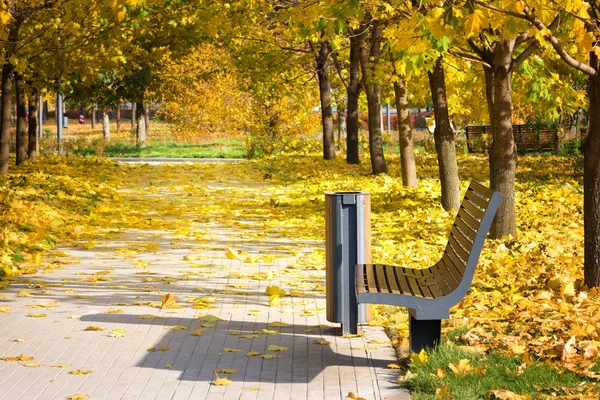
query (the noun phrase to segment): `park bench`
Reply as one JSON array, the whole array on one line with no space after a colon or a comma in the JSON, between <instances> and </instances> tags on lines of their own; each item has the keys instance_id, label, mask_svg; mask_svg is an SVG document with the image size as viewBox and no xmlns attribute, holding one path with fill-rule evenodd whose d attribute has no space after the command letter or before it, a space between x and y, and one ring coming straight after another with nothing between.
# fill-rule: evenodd
<instances>
[{"instance_id":1,"label":"park bench","mask_svg":"<svg viewBox=\"0 0 600 400\"><path fill-rule=\"evenodd\" d=\"M441 334L441 319L449 319L450 308L459 303L469 290L484 242L503 195L472 181L462 202L450 234L447 246L440 260L434 265L426 269L417 269L397 266L377 264L357 264L355 271L355 281L356 307L351 307L351 313L358 313L358 303L383 304L408 307L410 316L409 328L411 351L417 352L426 347L433 347L439 342ZM358 325L354 322L348 329L350 333L356 333ZM346 321L357 321L357 315L352 315Z\"/></svg>"},{"instance_id":2,"label":"park bench","mask_svg":"<svg viewBox=\"0 0 600 400\"><path fill-rule=\"evenodd\" d=\"M529 152L535 152L548 151L555 152L558 148L558 136L557 131L549 128L543 128L537 129L535 126L526 124L513 124L513 131L514 140L519 154L525 154ZM487 125L479 126L467 126L465 130L466 134L468 153L488 152L491 146L493 140L491 126Z\"/></svg>"}]
</instances>

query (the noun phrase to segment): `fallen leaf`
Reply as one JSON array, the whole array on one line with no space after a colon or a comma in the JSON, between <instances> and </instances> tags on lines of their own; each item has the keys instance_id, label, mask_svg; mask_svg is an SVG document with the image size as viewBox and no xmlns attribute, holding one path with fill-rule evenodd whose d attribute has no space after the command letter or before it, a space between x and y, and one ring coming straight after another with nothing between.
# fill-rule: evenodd
<instances>
[{"instance_id":1,"label":"fallen leaf","mask_svg":"<svg viewBox=\"0 0 600 400\"><path fill-rule=\"evenodd\" d=\"M561 359L562 361L566 361L570 359L572 357L577 354L576 343L576 337L574 334L565 344L563 347L561 354Z\"/></svg>"},{"instance_id":2,"label":"fallen leaf","mask_svg":"<svg viewBox=\"0 0 600 400\"><path fill-rule=\"evenodd\" d=\"M174 368L173 367L173 365L171 364L167 364L166 363L165 368L170 369Z\"/></svg>"},{"instance_id":3,"label":"fallen leaf","mask_svg":"<svg viewBox=\"0 0 600 400\"><path fill-rule=\"evenodd\" d=\"M226 386L234 382L227 378L219 378L217 373L215 371L215 378L213 382L214 385L217 386Z\"/></svg>"},{"instance_id":4,"label":"fallen leaf","mask_svg":"<svg viewBox=\"0 0 600 400\"><path fill-rule=\"evenodd\" d=\"M361 397L359 397L352 392L349 392L347 396L347 398L349 398L355 400L366 400L365 398Z\"/></svg>"},{"instance_id":5,"label":"fallen leaf","mask_svg":"<svg viewBox=\"0 0 600 400\"><path fill-rule=\"evenodd\" d=\"M391 363L387 365L387 367L394 370L398 370L402 368L397 364L393 363Z\"/></svg>"},{"instance_id":6,"label":"fallen leaf","mask_svg":"<svg viewBox=\"0 0 600 400\"><path fill-rule=\"evenodd\" d=\"M7 361L31 361L35 359L32 357L27 357L22 354L16 357L0 357L0 360Z\"/></svg>"},{"instance_id":7,"label":"fallen leaf","mask_svg":"<svg viewBox=\"0 0 600 400\"><path fill-rule=\"evenodd\" d=\"M436 391L436 398L444 399L451 398L453 397L454 393L449 391L448 386L449 385L445 385L440 388L437 388Z\"/></svg>"},{"instance_id":8,"label":"fallen leaf","mask_svg":"<svg viewBox=\"0 0 600 400\"><path fill-rule=\"evenodd\" d=\"M80 394L75 394L67 397L67 400L83 400L88 398L89 396L88 394L84 393L78 393Z\"/></svg>"},{"instance_id":9,"label":"fallen leaf","mask_svg":"<svg viewBox=\"0 0 600 400\"><path fill-rule=\"evenodd\" d=\"M20 342L18 343L25 342L25 339L23 338L16 338L15 337L14 342Z\"/></svg>"},{"instance_id":10,"label":"fallen leaf","mask_svg":"<svg viewBox=\"0 0 600 400\"><path fill-rule=\"evenodd\" d=\"M204 322L212 322L223 321L223 319L217 316L209 314L208 314L195 318L199 321Z\"/></svg>"},{"instance_id":11,"label":"fallen leaf","mask_svg":"<svg viewBox=\"0 0 600 400\"><path fill-rule=\"evenodd\" d=\"M93 371L89 370L85 370L77 369L78 370L73 370L69 372L69 374L76 375L86 375L91 373Z\"/></svg>"},{"instance_id":12,"label":"fallen leaf","mask_svg":"<svg viewBox=\"0 0 600 400\"><path fill-rule=\"evenodd\" d=\"M159 349L160 350L164 352L166 352L170 349L168 347L163 345L164 346L160 346Z\"/></svg>"},{"instance_id":13,"label":"fallen leaf","mask_svg":"<svg viewBox=\"0 0 600 400\"><path fill-rule=\"evenodd\" d=\"M502 400L524 400L531 397L528 397L530 396L525 397L508 390L489 390L486 394L486 398L496 398Z\"/></svg>"},{"instance_id":14,"label":"fallen leaf","mask_svg":"<svg viewBox=\"0 0 600 400\"><path fill-rule=\"evenodd\" d=\"M461 359L458 365L452 364L454 363L449 363L449 367L455 374L459 376L463 376L467 375L473 371L473 367L470 364L470 360L466 359Z\"/></svg>"},{"instance_id":15,"label":"fallen leaf","mask_svg":"<svg viewBox=\"0 0 600 400\"><path fill-rule=\"evenodd\" d=\"M254 351L251 351L247 353L246 356L250 357L255 356L260 356L262 353Z\"/></svg>"},{"instance_id":16,"label":"fallen leaf","mask_svg":"<svg viewBox=\"0 0 600 400\"><path fill-rule=\"evenodd\" d=\"M271 327L287 327L292 326L289 324L284 322L278 321L267 324Z\"/></svg>"},{"instance_id":17,"label":"fallen leaf","mask_svg":"<svg viewBox=\"0 0 600 400\"><path fill-rule=\"evenodd\" d=\"M182 325L177 325L175 326L167 327L164 329L169 330L175 330L173 331L182 330L188 330L189 328L189 327Z\"/></svg>"},{"instance_id":18,"label":"fallen leaf","mask_svg":"<svg viewBox=\"0 0 600 400\"><path fill-rule=\"evenodd\" d=\"M110 337L124 337L126 332L125 330L121 329L114 329L110 331L108 335Z\"/></svg>"},{"instance_id":19,"label":"fallen leaf","mask_svg":"<svg viewBox=\"0 0 600 400\"><path fill-rule=\"evenodd\" d=\"M199 328L195 330L190 334L193 336L201 336L205 329L206 328Z\"/></svg>"},{"instance_id":20,"label":"fallen leaf","mask_svg":"<svg viewBox=\"0 0 600 400\"><path fill-rule=\"evenodd\" d=\"M28 317L35 318L40 318L47 317L47 314L43 313L37 314L33 314L31 313L27 315Z\"/></svg>"},{"instance_id":21,"label":"fallen leaf","mask_svg":"<svg viewBox=\"0 0 600 400\"><path fill-rule=\"evenodd\" d=\"M54 364L49 367L56 368L66 368L70 367L70 364Z\"/></svg>"},{"instance_id":22,"label":"fallen leaf","mask_svg":"<svg viewBox=\"0 0 600 400\"><path fill-rule=\"evenodd\" d=\"M311 342L314 344L324 345L328 345L332 342L330 342L324 339L315 339Z\"/></svg>"},{"instance_id":23,"label":"fallen leaf","mask_svg":"<svg viewBox=\"0 0 600 400\"><path fill-rule=\"evenodd\" d=\"M25 363L21 365L25 366L23 367L36 368L42 366L42 364L38 363Z\"/></svg>"},{"instance_id":24,"label":"fallen leaf","mask_svg":"<svg viewBox=\"0 0 600 400\"><path fill-rule=\"evenodd\" d=\"M105 328L97 326L88 326L83 330L86 331L104 331L105 329Z\"/></svg>"},{"instance_id":25,"label":"fallen leaf","mask_svg":"<svg viewBox=\"0 0 600 400\"><path fill-rule=\"evenodd\" d=\"M0 307L0 312L6 312L10 311L10 308L8 307Z\"/></svg>"},{"instance_id":26,"label":"fallen leaf","mask_svg":"<svg viewBox=\"0 0 600 400\"><path fill-rule=\"evenodd\" d=\"M283 351L289 351L289 348L281 346L275 345L269 345L267 349L267 351L274 351L278 352Z\"/></svg>"},{"instance_id":27,"label":"fallen leaf","mask_svg":"<svg viewBox=\"0 0 600 400\"><path fill-rule=\"evenodd\" d=\"M260 356L264 359L271 359L280 358L280 356L279 355L271 354L264 354Z\"/></svg>"},{"instance_id":28,"label":"fallen leaf","mask_svg":"<svg viewBox=\"0 0 600 400\"><path fill-rule=\"evenodd\" d=\"M162 297L161 302L161 309L170 308L171 308L175 305L177 298L177 296L171 295L169 292Z\"/></svg>"},{"instance_id":29,"label":"fallen leaf","mask_svg":"<svg viewBox=\"0 0 600 400\"><path fill-rule=\"evenodd\" d=\"M224 368L226 369L219 369L214 371L215 373L228 374L233 374L237 373L237 369L231 368L232 369L228 369Z\"/></svg>"},{"instance_id":30,"label":"fallen leaf","mask_svg":"<svg viewBox=\"0 0 600 400\"><path fill-rule=\"evenodd\" d=\"M425 350L426 349L422 349L418 354L414 353L410 355L410 358L411 364L418 365L424 364L424 363L428 361L429 357L429 356Z\"/></svg>"},{"instance_id":31,"label":"fallen leaf","mask_svg":"<svg viewBox=\"0 0 600 400\"><path fill-rule=\"evenodd\" d=\"M151 314L143 314L137 317L139 319L166 319L166 317L153 315Z\"/></svg>"},{"instance_id":32,"label":"fallen leaf","mask_svg":"<svg viewBox=\"0 0 600 400\"><path fill-rule=\"evenodd\" d=\"M226 353L239 352L243 351L241 349L233 348L223 348L222 351Z\"/></svg>"}]
</instances>

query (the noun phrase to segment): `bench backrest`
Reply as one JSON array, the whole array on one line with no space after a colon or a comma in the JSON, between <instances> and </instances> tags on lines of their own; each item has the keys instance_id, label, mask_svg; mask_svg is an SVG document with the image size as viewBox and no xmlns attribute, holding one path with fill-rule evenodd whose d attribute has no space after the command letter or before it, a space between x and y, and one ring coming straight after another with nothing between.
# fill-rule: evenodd
<instances>
[{"instance_id":1,"label":"bench backrest","mask_svg":"<svg viewBox=\"0 0 600 400\"><path fill-rule=\"evenodd\" d=\"M483 246L484 242L503 195L487 188L476 182L472 181L462 202L451 231L447 246L441 259L435 266L431 267L432 274L442 277L447 286L440 285L440 289L443 295L451 294L462 298L469 289Z\"/></svg>"}]
</instances>

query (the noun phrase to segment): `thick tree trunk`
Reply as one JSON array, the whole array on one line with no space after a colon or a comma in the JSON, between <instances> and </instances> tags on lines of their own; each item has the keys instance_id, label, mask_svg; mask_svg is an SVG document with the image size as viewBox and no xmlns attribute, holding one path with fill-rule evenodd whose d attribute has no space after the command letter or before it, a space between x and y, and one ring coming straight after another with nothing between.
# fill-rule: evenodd
<instances>
[{"instance_id":1,"label":"thick tree trunk","mask_svg":"<svg viewBox=\"0 0 600 400\"><path fill-rule=\"evenodd\" d=\"M363 41L360 50L360 61L363 80L367 97L368 109L368 116L369 138L371 162L373 174L387 173L387 168L384 156L381 123L381 84L374 75L376 69L380 58L380 49L382 37L382 30L380 24L374 23L372 26L372 31L370 43L370 49L367 48L367 41Z\"/></svg>"},{"instance_id":2,"label":"thick tree trunk","mask_svg":"<svg viewBox=\"0 0 600 400\"><path fill-rule=\"evenodd\" d=\"M347 116L346 120L347 132L347 155L346 159L348 164L360 164L359 151L359 98L361 89L360 78L360 53L361 43L363 39L363 35L358 35L353 32L350 38L350 52L349 75L347 109Z\"/></svg>"},{"instance_id":3,"label":"thick tree trunk","mask_svg":"<svg viewBox=\"0 0 600 400\"><path fill-rule=\"evenodd\" d=\"M506 40L497 42L494 56L493 71L488 71L487 76L491 81L491 92L488 96L492 97L492 108L489 112L492 129L493 141L489 156L490 174L490 188L503 194L503 198L491 228L491 238L500 238L508 234L516 236L516 225L514 183L516 171L516 146L514 140L512 126L512 90L511 86L512 74L511 68L514 40Z\"/></svg>"},{"instance_id":4,"label":"thick tree trunk","mask_svg":"<svg viewBox=\"0 0 600 400\"><path fill-rule=\"evenodd\" d=\"M120 134L121 132L121 104L118 104L116 110L116 124L117 134Z\"/></svg>"},{"instance_id":5,"label":"thick tree trunk","mask_svg":"<svg viewBox=\"0 0 600 400\"><path fill-rule=\"evenodd\" d=\"M136 124L137 118L137 103L133 102L132 104L131 123L131 136L134 137L137 135L137 128Z\"/></svg>"},{"instance_id":6,"label":"thick tree trunk","mask_svg":"<svg viewBox=\"0 0 600 400\"><path fill-rule=\"evenodd\" d=\"M600 77L594 76L589 79L589 96L590 100L589 115L589 125L588 134L583 146L584 160L584 264L584 284L589 287L600 287L600 281ZM600 70L600 63L595 53L591 52L590 63L596 70Z\"/></svg>"},{"instance_id":7,"label":"thick tree trunk","mask_svg":"<svg viewBox=\"0 0 600 400\"><path fill-rule=\"evenodd\" d=\"M38 109L39 99L39 91L37 87L32 87L30 96L28 102L29 115L28 122L28 158L32 160L36 159L39 152L38 129L38 123L39 113Z\"/></svg>"},{"instance_id":8,"label":"thick tree trunk","mask_svg":"<svg viewBox=\"0 0 600 400\"><path fill-rule=\"evenodd\" d=\"M102 120L102 125L103 139L106 141L110 141L110 122L109 115L106 109L103 109L102 112L103 119Z\"/></svg>"},{"instance_id":9,"label":"thick tree trunk","mask_svg":"<svg viewBox=\"0 0 600 400\"><path fill-rule=\"evenodd\" d=\"M454 142L454 133L450 125L448 110L446 93L445 76L442 57L440 56L436 61L434 69L428 73L433 106L436 125L434 133L434 137L437 155L441 187L442 206L446 211L457 210L460 206L460 190L458 170L456 158L456 152Z\"/></svg>"},{"instance_id":10,"label":"thick tree trunk","mask_svg":"<svg viewBox=\"0 0 600 400\"><path fill-rule=\"evenodd\" d=\"M321 42L319 51L316 60L316 64L321 106L323 137L323 159L330 160L335 158L335 146L332 109L331 104L331 95L329 78L328 74L329 66L329 42L325 40Z\"/></svg>"},{"instance_id":11,"label":"thick tree trunk","mask_svg":"<svg viewBox=\"0 0 600 400\"><path fill-rule=\"evenodd\" d=\"M137 103L136 110L136 118L137 122L136 127L137 127L136 134L136 146L139 148L146 148L146 138L145 109L142 101Z\"/></svg>"},{"instance_id":12,"label":"thick tree trunk","mask_svg":"<svg viewBox=\"0 0 600 400\"><path fill-rule=\"evenodd\" d=\"M94 105L92 109L92 120L91 124L92 129L95 129L96 125L96 105Z\"/></svg>"},{"instance_id":13,"label":"thick tree trunk","mask_svg":"<svg viewBox=\"0 0 600 400\"><path fill-rule=\"evenodd\" d=\"M16 93L17 121L16 119L16 165L18 166L22 164L27 160L28 156L27 135L28 135L27 128L27 117L25 93L25 82L22 75L15 71L14 74Z\"/></svg>"},{"instance_id":14,"label":"thick tree trunk","mask_svg":"<svg viewBox=\"0 0 600 400\"><path fill-rule=\"evenodd\" d=\"M1 121L0 156L0 174L8 174L9 168L10 142L11 115L12 101L12 83L13 67L7 58L2 68L1 87L1 100L0 111Z\"/></svg>"},{"instance_id":15,"label":"thick tree trunk","mask_svg":"<svg viewBox=\"0 0 600 400\"><path fill-rule=\"evenodd\" d=\"M407 90L405 84L405 80L403 76L398 75L398 79L394 84L394 89L397 112L399 138L399 142L401 161L401 168L403 185L409 187L418 187L416 172L412 132L410 124L410 120Z\"/></svg>"}]
</instances>

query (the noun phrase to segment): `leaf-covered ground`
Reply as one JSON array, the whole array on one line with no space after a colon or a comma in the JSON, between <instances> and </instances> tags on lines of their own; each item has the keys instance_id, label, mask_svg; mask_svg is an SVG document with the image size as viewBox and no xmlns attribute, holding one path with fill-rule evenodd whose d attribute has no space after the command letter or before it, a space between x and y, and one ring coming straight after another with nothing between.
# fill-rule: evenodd
<instances>
[{"instance_id":1,"label":"leaf-covered ground","mask_svg":"<svg viewBox=\"0 0 600 400\"><path fill-rule=\"evenodd\" d=\"M233 227L253 239L283 237L298 241L324 240L324 191L363 190L372 194L373 261L427 267L440 256L454 216L441 209L435 157L429 155L417 157L419 189L402 188L397 158L389 158L390 175L371 177L367 161L361 166L347 166L342 159L326 162L315 156L289 155L238 164L155 166L123 166L93 158L46 158L0 181L3 252L2 268L7 277L41 267L52 267L40 255L56 241L75 240L83 247L93 248L96 240L119 234L120 230L134 227L143 230L161 229L189 237L201 236L197 225ZM486 242L472 289L464 300L454 308L444 329L466 326L463 339L472 349L483 352L493 349L510 354L544 360L558 371L570 370L595 380L594 366L597 360L600 328L600 297L597 291L582 289L583 244L581 172L574 158L529 156L519 158L517 176L517 203L518 237ZM138 200L130 188L137 186L150 195L153 190L152 176L171 179L174 188L189 195L158 203ZM463 191L471 178L487 184L488 169L486 157L469 155L458 157ZM378 306L374 322L398 329L397 345L402 347L407 335L406 313L400 309ZM300 257L298 268L324 269L324 252L321 248ZM171 216L190 213L197 217L184 224ZM231 175L246 181L249 185L229 185ZM207 182L223 182L219 188L212 186ZM225 195L233 201L218 201Z\"/></svg>"}]
</instances>

